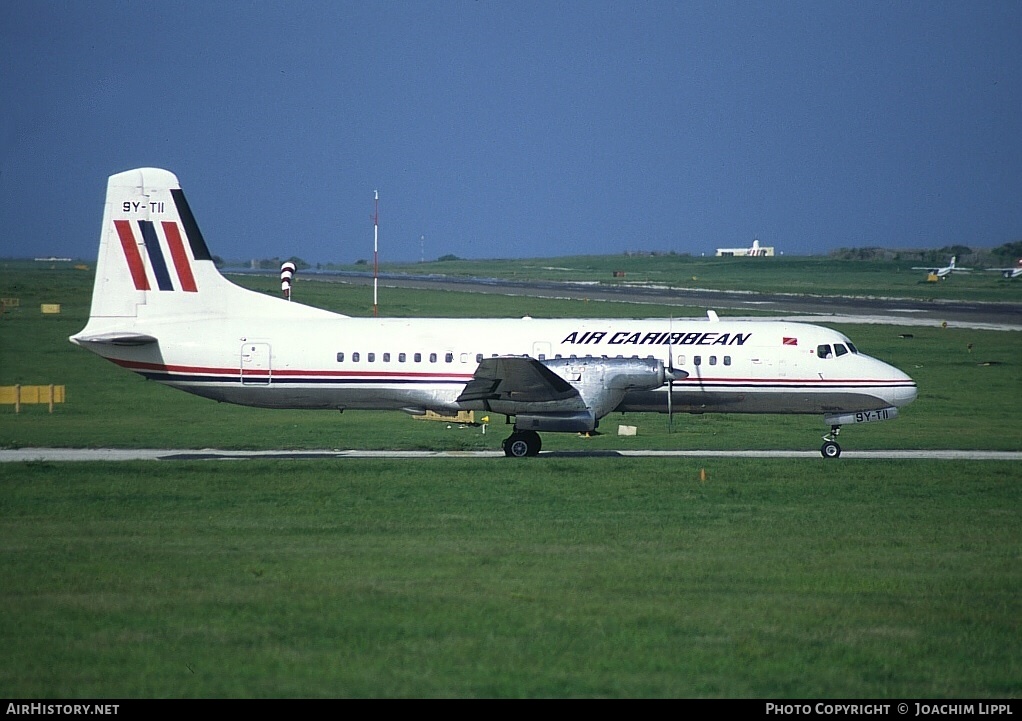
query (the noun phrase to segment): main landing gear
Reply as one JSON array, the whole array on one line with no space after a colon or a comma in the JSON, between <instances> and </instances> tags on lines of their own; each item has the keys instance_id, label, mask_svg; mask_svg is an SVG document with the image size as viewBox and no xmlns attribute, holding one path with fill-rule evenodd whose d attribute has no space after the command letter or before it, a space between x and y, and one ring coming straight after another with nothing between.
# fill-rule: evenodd
<instances>
[{"instance_id":1,"label":"main landing gear","mask_svg":"<svg viewBox=\"0 0 1022 721\"><path fill-rule=\"evenodd\" d=\"M519 457L536 456L540 452L542 444L538 432L527 430L523 431L519 430L515 430L509 437L502 442L502 447L507 457Z\"/></svg>"},{"instance_id":2,"label":"main landing gear","mask_svg":"<svg viewBox=\"0 0 1022 721\"><path fill-rule=\"evenodd\" d=\"M825 458L838 458L841 453L841 449L836 440L840 430L840 426L836 425L832 425L829 433L823 437L824 442L821 448L821 455Z\"/></svg>"}]
</instances>

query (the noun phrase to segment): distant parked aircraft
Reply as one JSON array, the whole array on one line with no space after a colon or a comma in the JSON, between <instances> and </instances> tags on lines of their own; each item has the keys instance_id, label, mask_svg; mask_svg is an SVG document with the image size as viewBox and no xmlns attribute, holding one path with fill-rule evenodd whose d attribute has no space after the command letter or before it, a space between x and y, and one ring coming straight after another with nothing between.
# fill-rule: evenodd
<instances>
[{"instance_id":1,"label":"distant parked aircraft","mask_svg":"<svg viewBox=\"0 0 1022 721\"><path fill-rule=\"evenodd\" d=\"M1007 268L992 268L986 269L989 271L1001 272L1004 278L1009 279L1022 276L1022 257L1017 262L1016 266Z\"/></svg>"},{"instance_id":2,"label":"distant parked aircraft","mask_svg":"<svg viewBox=\"0 0 1022 721\"><path fill-rule=\"evenodd\" d=\"M913 267L912 270L922 270L927 271L928 275L936 276L939 279L943 279L949 276L954 272L967 272L971 270L970 268L963 268L956 265L956 256L953 255L948 266L938 267Z\"/></svg>"}]
</instances>

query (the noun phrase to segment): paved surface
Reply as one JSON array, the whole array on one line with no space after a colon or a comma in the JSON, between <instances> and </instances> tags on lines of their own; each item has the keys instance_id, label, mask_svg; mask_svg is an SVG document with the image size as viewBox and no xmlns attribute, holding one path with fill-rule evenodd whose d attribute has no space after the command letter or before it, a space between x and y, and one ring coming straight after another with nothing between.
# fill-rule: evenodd
<instances>
[{"instance_id":1,"label":"paved surface","mask_svg":"<svg viewBox=\"0 0 1022 721\"><path fill-rule=\"evenodd\" d=\"M380 286L484 293L533 297L581 299L706 308L726 312L730 319L735 319L734 312L763 311L779 314L789 319L810 322L873 323L913 326L941 326L995 330L1022 331L1022 303L995 303L960 301L930 301L899 298L765 294L742 291L720 291L692 288L574 283L549 281L521 282L498 279L463 278L382 274L378 282ZM373 285L372 275L348 272L306 274L306 279L361 285Z\"/></svg>"},{"instance_id":2,"label":"paved surface","mask_svg":"<svg viewBox=\"0 0 1022 721\"><path fill-rule=\"evenodd\" d=\"M0 462L60 462L158 460L163 461L270 459L301 460L367 458L405 459L416 458L504 458L503 451L365 451L349 450L261 451L243 451L208 449L86 449L27 448L0 451ZM542 452L539 457L678 457L815 458L824 460L818 451L717 451L691 450L685 451L609 450L605 451L560 451ZM1022 461L1022 452L951 450L916 451L912 450L868 451L846 450L837 462L846 459L998 460ZM528 462L515 459L507 462Z\"/></svg>"}]
</instances>

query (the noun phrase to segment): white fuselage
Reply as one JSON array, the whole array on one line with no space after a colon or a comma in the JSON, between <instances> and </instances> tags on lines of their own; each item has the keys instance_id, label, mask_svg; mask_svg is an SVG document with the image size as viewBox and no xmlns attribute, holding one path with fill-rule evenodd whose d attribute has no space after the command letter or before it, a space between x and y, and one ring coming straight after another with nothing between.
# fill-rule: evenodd
<instances>
[{"instance_id":1,"label":"white fuselage","mask_svg":"<svg viewBox=\"0 0 1022 721\"><path fill-rule=\"evenodd\" d=\"M857 352L844 335L821 326L773 321L647 320L435 319L377 319L322 317L301 319L228 317L202 322L201 328L193 321L147 322L144 330L160 339L158 344L130 347L106 346L94 349L118 364L154 380L219 401L273 408L402 409L412 412L460 410L455 400L485 356L529 356L535 359L652 357L689 375L673 383L674 412L807 413L866 410L905 405L916 397L915 383L899 369ZM628 393L615 411L667 411L667 386L654 390Z\"/></svg>"}]
</instances>

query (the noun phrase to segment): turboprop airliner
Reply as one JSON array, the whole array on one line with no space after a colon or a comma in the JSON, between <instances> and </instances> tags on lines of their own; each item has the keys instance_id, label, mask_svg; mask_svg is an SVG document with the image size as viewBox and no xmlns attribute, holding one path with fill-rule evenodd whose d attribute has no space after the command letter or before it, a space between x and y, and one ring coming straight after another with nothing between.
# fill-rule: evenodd
<instances>
[{"instance_id":1,"label":"turboprop airliner","mask_svg":"<svg viewBox=\"0 0 1022 721\"><path fill-rule=\"evenodd\" d=\"M613 412L819 414L830 427L820 451L826 459L842 453L836 439L842 425L893 419L918 394L914 381L899 369L861 353L845 335L823 326L773 320L726 321L710 311L705 319L470 319L350 317L239 287L220 275L174 173L145 167L109 177L89 322L71 341L149 379L217 401L267 408L402 411L413 415L474 410L505 416L513 431L501 446L508 457L536 456L541 450L540 432L590 433Z\"/></svg>"}]
</instances>

